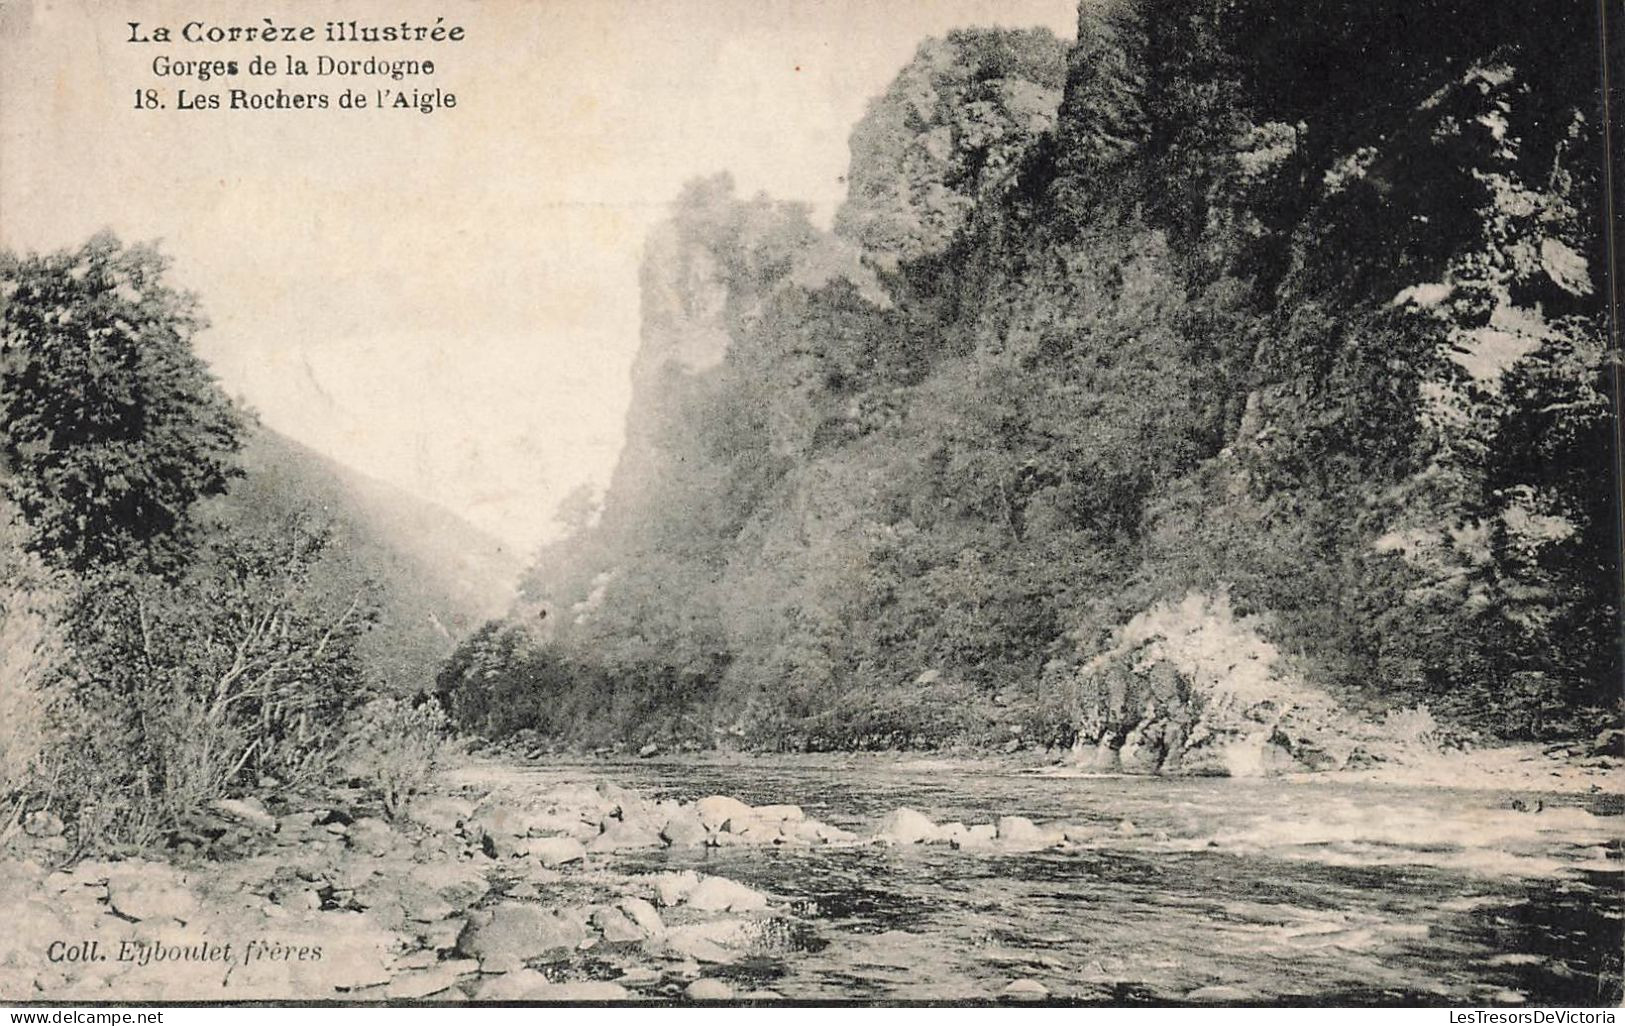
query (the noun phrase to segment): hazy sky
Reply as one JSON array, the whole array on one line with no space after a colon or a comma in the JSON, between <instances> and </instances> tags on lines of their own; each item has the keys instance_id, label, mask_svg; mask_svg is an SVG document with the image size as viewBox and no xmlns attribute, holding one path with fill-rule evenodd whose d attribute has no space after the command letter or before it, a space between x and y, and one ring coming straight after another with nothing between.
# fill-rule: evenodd
<instances>
[{"instance_id":1,"label":"hazy sky","mask_svg":"<svg viewBox=\"0 0 1625 1026\"><path fill-rule=\"evenodd\" d=\"M129 240L161 239L178 283L199 293L213 325L199 345L230 393L244 397L270 425L350 465L446 506L525 551L550 535L556 502L581 482L605 484L619 449L638 324L637 268L644 235L686 178L728 169L744 192L808 201L825 220L842 196L849 128L925 37L962 25L1044 25L1071 39L1076 0L446 0L440 3L122 3L99 0L6 0L0 14L0 246L29 251L73 245L105 226ZM308 78L311 89L437 86L458 96L454 111L135 111L137 86L224 93L229 87L304 89L297 78L155 79L153 58L234 58L287 53L434 58L437 74L415 80ZM468 35L462 44L377 46L129 44L127 24L255 24L264 15L288 25L343 19L461 23Z\"/></svg>"}]
</instances>

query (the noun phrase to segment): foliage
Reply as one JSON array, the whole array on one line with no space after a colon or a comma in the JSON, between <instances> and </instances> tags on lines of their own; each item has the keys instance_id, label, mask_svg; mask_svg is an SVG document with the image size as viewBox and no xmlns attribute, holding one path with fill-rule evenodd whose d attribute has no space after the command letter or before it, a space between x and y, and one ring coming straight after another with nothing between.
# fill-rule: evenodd
<instances>
[{"instance_id":1,"label":"foliage","mask_svg":"<svg viewBox=\"0 0 1625 1026\"><path fill-rule=\"evenodd\" d=\"M310 571L327 541L321 525L297 518L271 533L210 535L178 580L164 581L130 569L106 569L86 579L66 613L64 640L71 653L55 687L71 699L74 738L86 745L84 757L71 759L71 789L108 837L136 843L219 795L269 776L293 785L320 780L340 742L345 717L361 699L361 672L354 650L373 617L367 592L327 596L309 588ZM115 793L132 799L131 808L106 808L104 799Z\"/></svg>"},{"instance_id":2,"label":"foliage","mask_svg":"<svg viewBox=\"0 0 1625 1026\"><path fill-rule=\"evenodd\" d=\"M0 499L0 842L16 828L29 804L49 805L53 788L41 785L46 778L51 739L46 686L52 667L62 654L55 630L57 591L37 557L22 550L21 537L24 533L8 503Z\"/></svg>"},{"instance_id":3,"label":"foliage","mask_svg":"<svg viewBox=\"0 0 1625 1026\"><path fill-rule=\"evenodd\" d=\"M192 298L163 284L166 261L150 246L127 247L105 232L76 250L20 259L6 254L0 263L0 454L13 469L5 487L31 527L30 547L58 566L81 572L110 564L138 562L149 569L168 571L181 563L191 537L189 514L196 499L223 491L234 472L240 420L191 348L191 338L204 325Z\"/></svg>"},{"instance_id":4,"label":"foliage","mask_svg":"<svg viewBox=\"0 0 1625 1026\"><path fill-rule=\"evenodd\" d=\"M455 718L474 729L602 738L693 728L720 742L799 747L989 743L1012 735L1045 743L1097 728L1104 704L1124 706L1112 730L1131 731L1141 699L1181 687L1300 712L1273 725L1314 738L1422 706L1444 726L1524 739L1594 731L1619 682L1619 553L1608 489L1615 412L1609 406L1593 44L1583 23L1511 4L1471 12L1461 0L1385 0L1310 10L1255 0L1192 6L1167 0L1085 4L1077 43L1063 69L1053 43L1033 34L969 33L926 45L854 131L851 194L828 238L791 207L735 197L723 178L690 186L645 254L643 335L626 451L597 518L542 556L526 581L523 644L489 633L458 656L441 686ZM1134 669L1123 633L1166 620L1194 595L1226 598L1159 642L1181 683ZM1221 681L1186 664L1201 645L1259 656L1224 660Z\"/></svg>"},{"instance_id":5,"label":"foliage","mask_svg":"<svg viewBox=\"0 0 1625 1026\"><path fill-rule=\"evenodd\" d=\"M412 796L422 791L434 772L446 743L448 720L444 711L434 702L414 703L400 698L377 698L363 707L348 739L351 771L361 777L379 794L386 816L394 820L401 813Z\"/></svg>"},{"instance_id":6,"label":"foliage","mask_svg":"<svg viewBox=\"0 0 1625 1026\"><path fill-rule=\"evenodd\" d=\"M204 501L237 477L240 418L190 347L201 322L192 299L164 283L165 262L151 247L125 247L104 233L73 252L4 259L4 348L0 355L0 572L0 761L7 818L27 807L52 807L63 812L81 849L149 844L214 798L270 777L295 785L321 777L338 746L345 717L362 697L363 677L357 645L375 617L368 583L314 573L331 538L328 523L286 505L282 516L222 518Z\"/></svg>"}]
</instances>

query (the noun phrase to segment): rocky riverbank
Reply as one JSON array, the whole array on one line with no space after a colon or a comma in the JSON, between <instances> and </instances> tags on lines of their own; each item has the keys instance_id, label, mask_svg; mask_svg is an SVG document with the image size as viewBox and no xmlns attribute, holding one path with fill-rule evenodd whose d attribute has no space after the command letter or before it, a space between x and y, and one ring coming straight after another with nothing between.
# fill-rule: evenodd
<instances>
[{"instance_id":1,"label":"rocky riverbank","mask_svg":"<svg viewBox=\"0 0 1625 1026\"><path fill-rule=\"evenodd\" d=\"M805 946L816 929L795 905L721 876L688 871L635 874L614 869L614 854L638 849L926 843L969 849L1020 851L1088 843L1090 828L1008 817L986 824L934 823L913 809L895 809L866 836L817 821L794 805L753 806L720 794L691 802L653 801L606 782L552 787L541 793L495 783L476 770L443 774L438 792L418 798L398 823L383 820L364 792L339 790L301 799L272 797L221 801L169 836L167 856L70 861L59 820L36 815L0 869L0 902L14 925L0 944L0 996L7 1000L143 1001L301 999L476 1001L776 1000L777 994L732 983L730 967L753 956L779 956ZM1011 1000L1045 996L1032 981L1012 980Z\"/></svg>"}]
</instances>

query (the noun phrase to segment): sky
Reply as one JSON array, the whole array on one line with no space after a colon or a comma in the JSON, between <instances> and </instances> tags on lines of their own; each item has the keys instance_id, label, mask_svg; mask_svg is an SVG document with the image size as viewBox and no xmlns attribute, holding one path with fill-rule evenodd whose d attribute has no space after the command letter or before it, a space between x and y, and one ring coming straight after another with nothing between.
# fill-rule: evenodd
<instances>
[{"instance_id":1,"label":"sky","mask_svg":"<svg viewBox=\"0 0 1625 1026\"><path fill-rule=\"evenodd\" d=\"M444 0L440 2L124 3L117 0L10 0L0 4L0 247L26 252L74 246L104 227L128 241L158 240L173 262L173 282L198 294L211 324L197 346L224 386L271 426L346 464L452 510L524 553L558 534L553 510L576 487L606 485L621 445L632 357L638 343L638 268L643 240L688 178L729 170L743 193L806 201L825 224L843 195L849 129L925 37L966 25L1046 26L1068 40L1075 34L1076 0ZM129 43L129 25L260 24L263 16L291 26L343 19L461 24L462 43L393 45ZM422 78L157 78L153 60L239 59L260 53L434 59L437 73ZM285 111L178 110L174 91L222 94L231 87L337 93L343 86L442 89L457 95L453 110ZM161 88L166 109L134 109L139 87Z\"/></svg>"}]
</instances>

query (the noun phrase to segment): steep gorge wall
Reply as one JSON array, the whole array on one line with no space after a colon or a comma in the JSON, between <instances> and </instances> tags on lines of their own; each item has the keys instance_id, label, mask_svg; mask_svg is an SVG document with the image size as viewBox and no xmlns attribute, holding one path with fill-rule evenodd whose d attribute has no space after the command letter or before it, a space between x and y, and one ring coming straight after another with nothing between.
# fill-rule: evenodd
<instances>
[{"instance_id":1,"label":"steep gorge wall","mask_svg":"<svg viewBox=\"0 0 1625 1026\"><path fill-rule=\"evenodd\" d=\"M1249 737L1304 765L1343 764L1356 753L1329 739L1419 703L1457 724L1520 737L1581 730L1605 715L1618 684L1617 558L1607 489L1609 455L1594 51L1585 25L1507 4L1369 3L1298 13L1267 2L1084 4L1071 50L1041 32L965 32L927 43L854 131L850 197L827 236L793 206L735 198L724 179L693 185L645 255L644 330L626 451L597 525L544 555L527 582L529 601L552 611L517 659L494 627L441 683L455 691L481 666L514 693L569 692L572 718L548 729L596 736L690 734L800 747L1033 739L1107 748L1112 758L1174 769L1208 736ZM1176 639L1201 635L1272 653L1256 687L1194 669Z\"/></svg>"}]
</instances>

